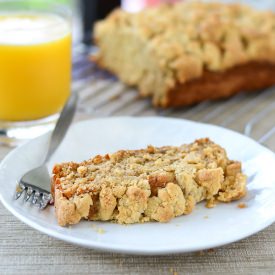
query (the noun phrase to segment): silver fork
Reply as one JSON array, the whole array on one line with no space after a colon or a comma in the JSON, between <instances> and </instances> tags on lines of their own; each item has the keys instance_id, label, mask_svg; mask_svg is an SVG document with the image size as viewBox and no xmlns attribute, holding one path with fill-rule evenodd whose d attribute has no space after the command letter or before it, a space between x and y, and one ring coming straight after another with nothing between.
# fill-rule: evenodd
<instances>
[{"instance_id":1,"label":"silver fork","mask_svg":"<svg viewBox=\"0 0 275 275\"><path fill-rule=\"evenodd\" d=\"M76 93L72 93L62 111L51 136L47 153L45 159L42 164L38 167L31 170L25 174L23 176L19 181L16 187L15 195L15 199L19 199L24 192L24 201L30 201L33 205L38 205L40 209L44 209L52 200L50 189L50 176L46 164L56 150L63 139L71 123L75 113L77 104L78 98Z\"/></svg>"}]
</instances>

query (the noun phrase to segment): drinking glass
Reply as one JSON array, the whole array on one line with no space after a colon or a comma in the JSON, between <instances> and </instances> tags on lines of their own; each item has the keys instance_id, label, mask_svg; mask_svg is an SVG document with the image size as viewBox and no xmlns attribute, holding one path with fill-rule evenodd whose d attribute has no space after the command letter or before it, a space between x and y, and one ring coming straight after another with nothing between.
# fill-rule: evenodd
<instances>
[{"instance_id":1,"label":"drinking glass","mask_svg":"<svg viewBox=\"0 0 275 275\"><path fill-rule=\"evenodd\" d=\"M72 38L71 31L71 18L68 6L61 4L57 1L41 0L0 0L0 143L4 143L10 145L18 144L24 140L35 137L53 128L59 113L70 94L71 76L71 42Z\"/></svg>"}]
</instances>

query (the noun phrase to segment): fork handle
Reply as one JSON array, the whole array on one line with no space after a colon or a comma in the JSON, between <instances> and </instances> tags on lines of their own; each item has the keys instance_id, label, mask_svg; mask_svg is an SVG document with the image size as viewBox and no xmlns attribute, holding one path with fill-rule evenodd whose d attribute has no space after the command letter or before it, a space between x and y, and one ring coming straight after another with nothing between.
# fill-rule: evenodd
<instances>
[{"instance_id":1,"label":"fork handle","mask_svg":"<svg viewBox=\"0 0 275 275\"><path fill-rule=\"evenodd\" d=\"M76 110L78 98L78 96L76 92L72 92L64 107L61 112L58 120L51 136L48 149L45 160L45 164L51 157L58 147L66 134L67 131L73 119Z\"/></svg>"}]
</instances>

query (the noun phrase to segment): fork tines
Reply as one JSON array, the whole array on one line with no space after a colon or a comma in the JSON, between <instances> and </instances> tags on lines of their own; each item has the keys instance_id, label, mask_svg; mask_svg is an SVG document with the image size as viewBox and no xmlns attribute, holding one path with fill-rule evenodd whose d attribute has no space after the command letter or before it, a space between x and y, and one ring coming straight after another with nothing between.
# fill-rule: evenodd
<instances>
[{"instance_id":1,"label":"fork tines","mask_svg":"<svg viewBox=\"0 0 275 275\"><path fill-rule=\"evenodd\" d=\"M52 198L51 194L47 191L34 186L25 182L20 181L17 185L15 195L15 199L19 199L24 192L24 201L26 202L30 201L32 205L33 204L39 206L40 209L44 209L52 200Z\"/></svg>"}]
</instances>

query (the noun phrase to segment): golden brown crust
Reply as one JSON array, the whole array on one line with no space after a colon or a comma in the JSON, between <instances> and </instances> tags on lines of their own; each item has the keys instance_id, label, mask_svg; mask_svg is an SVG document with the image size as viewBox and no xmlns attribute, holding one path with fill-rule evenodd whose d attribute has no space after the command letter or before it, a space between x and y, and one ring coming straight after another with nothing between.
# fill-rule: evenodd
<instances>
[{"instance_id":1,"label":"golden brown crust","mask_svg":"<svg viewBox=\"0 0 275 275\"><path fill-rule=\"evenodd\" d=\"M275 74L275 16L273 12L258 11L244 5L185 1L171 5L160 5L159 7L147 9L136 14L128 13L122 10L117 10L104 20L97 23L94 32L99 51L94 59L100 66L114 73L126 84L138 87L141 96L152 96L154 105L163 107L189 105L207 99L215 99L229 96L242 90L252 90L264 88L274 84Z\"/></svg>"},{"instance_id":2,"label":"golden brown crust","mask_svg":"<svg viewBox=\"0 0 275 275\"><path fill-rule=\"evenodd\" d=\"M216 200L226 202L238 199L244 196L246 192L246 178L241 172L241 163L228 160L225 150L208 139L201 139L190 144L177 147L170 146L158 147L150 146L146 149L138 150L122 150L110 155L98 156L81 163L65 163L55 165L53 169L52 188L54 194L56 214L58 222L61 226L78 223L82 219L107 221L112 220L119 223L134 223L152 221L166 222L179 215L191 213L197 203L203 200L207 200L207 207L213 207Z\"/></svg>"},{"instance_id":3,"label":"golden brown crust","mask_svg":"<svg viewBox=\"0 0 275 275\"><path fill-rule=\"evenodd\" d=\"M233 95L242 91L246 92L258 90L269 87L275 84L275 62L274 64L267 62L251 62L246 64L237 66L222 72L205 72L203 76L197 79L192 80L186 83L177 85L172 89L168 91L166 99L161 103L162 107L176 107L194 104L206 100L213 100L225 98Z\"/></svg>"}]
</instances>

